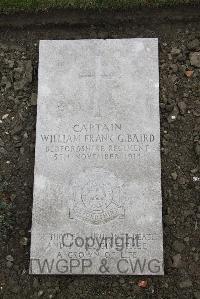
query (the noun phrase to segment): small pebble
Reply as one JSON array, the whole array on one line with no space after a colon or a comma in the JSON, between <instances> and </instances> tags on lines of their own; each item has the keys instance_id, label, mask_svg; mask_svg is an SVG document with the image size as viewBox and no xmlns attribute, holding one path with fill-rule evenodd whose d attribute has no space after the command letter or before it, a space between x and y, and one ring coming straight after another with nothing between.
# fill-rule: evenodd
<instances>
[{"instance_id":1,"label":"small pebble","mask_svg":"<svg viewBox=\"0 0 200 299\"><path fill-rule=\"evenodd\" d=\"M186 279L188 280L185 280L181 282L180 283L179 285L181 289L185 288L189 288L192 287L192 281L190 279Z\"/></svg>"},{"instance_id":2,"label":"small pebble","mask_svg":"<svg viewBox=\"0 0 200 299\"><path fill-rule=\"evenodd\" d=\"M13 262L14 260L14 259L11 255L7 255L6 258L7 261Z\"/></svg>"},{"instance_id":3,"label":"small pebble","mask_svg":"<svg viewBox=\"0 0 200 299\"><path fill-rule=\"evenodd\" d=\"M44 293L44 291L43 290L39 290L38 293L38 297L41 297Z\"/></svg>"},{"instance_id":4,"label":"small pebble","mask_svg":"<svg viewBox=\"0 0 200 299\"><path fill-rule=\"evenodd\" d=\"M194 299L200 299L200 291L195 291L194 294Z\"/></svg>"},{"instance_id":5,"label":"small pebble","mask_svg":"<svg viewBox=\"0 0 200 299\"><path fill-rule=\"evenodd\" d=\"M174 241L173 245L173 249L178 252L180 253L181 252L185 249L185 247L184 243L181 242L177 240L175 241Z\"/></svg>"},{"instance_id":6,"label":"small pebble","mask_svg":"<svg viewBox=\"0 0 200 299\"><path fill-rule=\"evenodd\" d=\"M172 180L176 180L178 175L176 174L178 173L174 172L170 174L172 175L170 176L174 179Z\"/></svg>"},{"instance_id":7,"label":"small pebble","mask_svg":"<svg viewBox=\"0 0 200 299\"><path fill-rule=\"evenodd\" d=\"M177 254L172 257L173 262L172 266L173 268L177 268L180 267L181 263L181 255L179 254Z\"/></svg>"}]
</instances>

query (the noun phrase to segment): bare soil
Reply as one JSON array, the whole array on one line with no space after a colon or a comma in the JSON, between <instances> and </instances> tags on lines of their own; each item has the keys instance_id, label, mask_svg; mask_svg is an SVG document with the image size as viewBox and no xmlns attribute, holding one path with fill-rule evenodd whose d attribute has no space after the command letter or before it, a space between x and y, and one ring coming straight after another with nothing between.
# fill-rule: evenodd
<instances>
[{"instance_id":1,"label":"bare soil","mask_svg":"<svg viewBox=\"0 0 200 299\"><path fill-rule=\"evenodd\" d=\"M200 13L198 8L178 8L174 10L170 9L151 10L147 9L121 12L67 11L53 11L27 15L1 15L0 20L0 145L0 239L1 244L0 255L0 298L99 298L176 299L200 299L200 244L199 240L200 214L200 65L199 57L200 49ZM32 202L36 113L38 54L38 44L40 39L122 38L132 38L135 37L159 37L160 88L161 149L162 163L163 223L164 234L165 277L109 276L100 277L96 276L32 276L28 275Z\"/></svg>"}]
</instances>

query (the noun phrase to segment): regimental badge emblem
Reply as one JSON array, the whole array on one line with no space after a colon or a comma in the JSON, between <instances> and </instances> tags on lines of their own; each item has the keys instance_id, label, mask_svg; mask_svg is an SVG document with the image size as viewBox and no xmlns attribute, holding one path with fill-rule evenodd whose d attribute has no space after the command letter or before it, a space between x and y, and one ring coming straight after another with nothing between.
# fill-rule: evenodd
<instances>
[{"instance_id":1,"label":"regimental badge emblem","mask_svg":"<svg viewBox=\"0 0 200 299\"><path fill-rule=\"evenodd\" d=\"M100 168L94 168L92 169L88 169L80 174L72 180L71 187L71 196L72 196L70 204L69 215L70 219L77 219L96 225L104 224L111 221L117 217L124 218L125 214L124 201L123 182L119 179L112 173L104 169Z\"/></svg>"}]
</instances>

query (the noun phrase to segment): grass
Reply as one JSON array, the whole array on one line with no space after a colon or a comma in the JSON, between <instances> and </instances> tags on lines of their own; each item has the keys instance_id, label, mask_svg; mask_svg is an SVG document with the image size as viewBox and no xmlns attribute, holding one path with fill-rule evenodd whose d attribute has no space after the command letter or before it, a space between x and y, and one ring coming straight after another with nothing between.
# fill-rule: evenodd
<instances>
[{"instance_id":1,"label":"grass","mask_svg":"<svg viewBox=\"0 0 200 299\"><path fill-rule=\"evenodd\" d=\"M139 6L152 7L174 6L179 5L196 5L200 4L200 0L0 0L0 11L6 11L29 10L36 10L53 8L81 8L88 9L86 8L101 9L106 8L117 9L121 9L137 7Z\"/></svg>"}]
</instances>

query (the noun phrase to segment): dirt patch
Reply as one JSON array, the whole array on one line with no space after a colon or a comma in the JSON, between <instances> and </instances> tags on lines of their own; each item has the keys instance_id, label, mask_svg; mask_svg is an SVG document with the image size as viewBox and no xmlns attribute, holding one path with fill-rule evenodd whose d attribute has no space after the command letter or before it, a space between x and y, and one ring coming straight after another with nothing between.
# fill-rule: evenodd
<instances>
[{"instance_id":1,"label":"dirt patch","mask_svg":"<svg viewBox=\"0 0 200 299\"><path fill-rule=\"evenodd\" d=\"M135 19L136 13L127 19L126 14L113 23L102 13L95 23L95 14L90 11L90 22L80 23L58 22L58 14L55 20L56 26L51 22L45 22L45 15L42 22L45 26L24 23L22 18L21 29L18 24L10 27L11 19L4 19L4 24L0 32L0 89L0 125L1 129L0 142L1 168L0 181L0 193L1 255L0 290L2 298L120 298L185 299L200 298L200 264L199 241L200 201L200 88L199 84L200 74L199 56L200 50L200 25L199 18L194 10L196 17L191 20L191 14L186 14L184 18L176 12L177 16L172 24L162 16L155 22L154 15L143 15L145 22L142 22L142 11L138 12L140 19ZM159 37L160 83L161 147L164 237L165 277L111 277L55 276L47 277L29 276L28 271L31 221L35 134L38 55L38 43L40 39L120 38L130 38L133 37ZM117 13L110 13L109 18L117 20ZM168 17L173 19L173 14Z\"/></svg>"}]
</instances>

